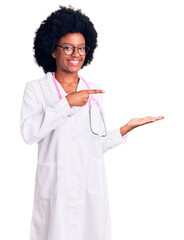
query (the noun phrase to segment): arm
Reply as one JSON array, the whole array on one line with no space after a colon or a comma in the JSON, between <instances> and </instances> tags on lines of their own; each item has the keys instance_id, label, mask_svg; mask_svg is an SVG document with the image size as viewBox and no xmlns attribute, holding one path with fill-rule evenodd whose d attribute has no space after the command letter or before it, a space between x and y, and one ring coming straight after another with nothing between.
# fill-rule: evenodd
<instances>
[{"instance_id":1,"label":"arm","mask_svg":"<svg viewBox=\"0 0 184 240\"><path fill-rule=\"evenodd\" d=\"M126 143L127 139L127 135L126 134L123 136L121 135L120 128L118 128L116 129L111 131L107 131L107 135L104 137L100 137L101 142L103 150L103 154L104 153L108 150L117 146L123 143Z\"/></svg>"},{"instance_id":2,"label":"arm","mask_svg":"<svg viewBox=\"0 0 184 240\"><path fill-rule=\"evenodd\" d=\"M24 93L21 111L20 123L20 127L21 131L24 141L28 144L32 144L39 141L50 133L50 132L58 127L67 120L70 116L74 114L74 113L67 100L66 97L64 97L56 103L50 106L47 106L45 110L43 111L41 106L38 100L34 90L31 84L27 83L25 88Z\"/></svg>"},{"instance_id":3,"label":"arm","mask_svg":"<svg viewBox=\"0 0 184 240\"><path fill-rule=\"evenodd\" d=\"M147 124L160 120L164 119L164 116L160 116L156 117L148 116L149 117L139 118L135 118L131 119L128 123L120 128L118 128L112 131L107 131L107 133L106 137L101 137L101 141L104 154L108 149L109 149L119 145L122 143L125 143L127 140L127 133L133 130L134 128ZM100 99L102 111L103 111L102 104L102 98L101 101Z\"/></svg>"}]
</instances>

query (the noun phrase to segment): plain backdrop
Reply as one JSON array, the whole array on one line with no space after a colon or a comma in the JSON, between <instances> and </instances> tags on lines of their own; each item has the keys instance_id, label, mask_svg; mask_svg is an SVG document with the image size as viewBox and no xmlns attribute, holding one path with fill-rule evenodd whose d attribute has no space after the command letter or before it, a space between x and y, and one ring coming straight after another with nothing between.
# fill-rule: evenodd
<instances>
[{"instance_id":1,"label":"plain backdrop","mask_svg":"<svg viewBox=\"0 0 184 240\"><path fill-rule=\"evenodd\" d=\"M93 22L98 33L98 48L96 49L93 62L79 72L86 80L91 81L101 86L106 92L103 98L106 124L109 131L126 124L133 117L157 116L164 115L166 119L137 128L128 134L128 142L108 151L104 155L111 211L112 231L112 240L184 240L184 139L184 111L183 107L184 99L183 89L184 71L184 10L183 1L175 0L162 0L92 1L81 0L69 1L49 1L37 0L28 1L18 0L1 3L1 13L0 17L1 31L1 80L0 103L1 114L0 187L1 191L0 218L0 239L6 240L13 239L24 240L28 239L32 213L34 187L37 159L37 144L27 145L22 138L19 126L20 112L23 94L26 82L43 77L45 73L34 63L33 52L33 40L36 30L44 19L52 12L58 9L59 5L71 6L81 9Z\"/></svg>"}]
</instances>

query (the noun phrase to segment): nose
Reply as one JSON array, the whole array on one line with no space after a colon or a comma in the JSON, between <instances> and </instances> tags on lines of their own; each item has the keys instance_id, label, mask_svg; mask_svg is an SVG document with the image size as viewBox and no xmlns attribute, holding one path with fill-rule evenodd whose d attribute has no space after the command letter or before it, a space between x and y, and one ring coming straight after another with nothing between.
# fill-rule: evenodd
<instances>
[{"instance_id":1,"label":"nose","mask_svg":"<svg viewBox=\"0 0 184 240\"><path fill-rule=\"evenodd\" d=\"M74 47L72 55L74 55L75 57L75 55L79 56L78 48L76 47Z\"/></svg>"}]
</instances>

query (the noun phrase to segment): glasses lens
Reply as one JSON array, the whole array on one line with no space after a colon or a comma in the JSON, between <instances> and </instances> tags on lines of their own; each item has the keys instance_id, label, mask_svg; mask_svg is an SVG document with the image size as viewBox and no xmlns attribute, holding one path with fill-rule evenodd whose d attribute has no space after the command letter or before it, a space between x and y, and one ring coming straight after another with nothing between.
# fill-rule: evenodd
<instances>
[{"instance_id":1,"label":"glasses lens","mask_svg":"<svg viewBox=\"0 0 184 240\"><path fill-rule=\"evenodd\" d=\"M86 52L85 47L79 47L78 50L79 54L83 56L84 54L85 56Z\"/></svg>"},{"instance_id":2,"label":"glasses lens","mask_svg":"<svg viewBox=\"0 0 184 240\"><path fill-rule=\"evenodd\" d=\"M92 106L91 111L90 118L91 116L91 129L93 133L100 135L100 136L105 135L106 131L106 130L103 117L99 107L95 101L91 101Z\"/></svg>"},{"instance_id":3,"label":"glasses lens","mask_svg":"<svg viewBox=\"0 0 184 240\"><path fill-rule=\"evenodd\" d=\"M71 46L65 46L63 47L65 54L70 55L73 53L73 47Z\"/></svg>"},{"instance_id":4,"label":"glasses lens","mask_svg":"<svg viewBox=\"0 0 184 240\"><path fill-rule=\"evenodd\" d=\"M89 50L88 47L79 47L78 50L80 55L82 56L87 54Z\"/></svg>"}]
</instances>

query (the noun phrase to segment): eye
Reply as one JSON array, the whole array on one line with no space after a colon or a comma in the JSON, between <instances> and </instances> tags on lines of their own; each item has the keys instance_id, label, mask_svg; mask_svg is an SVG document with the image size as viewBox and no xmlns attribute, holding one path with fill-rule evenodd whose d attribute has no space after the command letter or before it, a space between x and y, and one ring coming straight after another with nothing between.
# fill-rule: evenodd
<instances>
[{"instance_id":1,"label":"eye","mask_svg":"<svg viewBox=\"0 0 184 240\"><path fill-rule=\"evenodd\" d=\"M70 46L65 46L64 49L67 50L71 50L73 48Z\"/></svg>"},{"instance_id":2,"label":"eye","mask_svg":"<svg viewBox=\"0 0 184 240\"><path fill-rule=\"evenodd\" d=\"M85 47L80 47L79 50L84 51L85 49Z\"/></svg>"}]
</instances>

